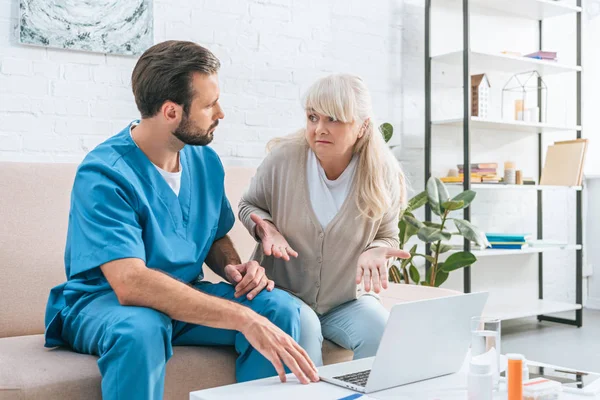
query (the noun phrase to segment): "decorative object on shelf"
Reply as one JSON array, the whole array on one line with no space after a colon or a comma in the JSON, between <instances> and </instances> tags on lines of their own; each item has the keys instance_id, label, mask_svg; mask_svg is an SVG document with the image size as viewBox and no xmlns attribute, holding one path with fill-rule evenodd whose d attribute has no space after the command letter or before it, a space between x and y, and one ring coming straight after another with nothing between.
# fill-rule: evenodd
<instances>
[{"instance_id":1,"label":"decorative object on shelf","mask_svg":"<svg viewBox=\"0 0 600 400\"><path fill-rule=\"evenodd\" d=\"M540 185L571 186L581 186L583 177L583 169L588 141L587 139L575 139L577 140L562 141L556 142L552 145L548 147L544 166L541 173Z\"/></svg>"},{"instance_id":2,"label":"decorative object on shelf","mask_svg":"<svg viewBox=\"0 0 600 400\"><path fill-rule=\"evenodd\" d=\"M106 53L129 55L139 55L153 44L153 0L114 0L92 1L52 0L20 0L19 33L19 42L25 44Z\"/></svg>"},{"instance_id":3,"label":"decorative object on shelf","mask_svg":"<svg viewBox=\"0 0 600 400\"><path fill-rule=\"evenodd\" d=\"M480 74L471 76L471 94L472 98L471 105L472 103L471 115L477 117L484 118L488 118L488 113L490 106L490 84L486 74Z\"/></svg>"},{"instance_id":4,"label":"decorative object on shelf","mask_svg":"<svg viewBox=\"0 0 600 400\"><path fill-rule=\"evenodd\" d=\"M516 173L516 184L519 185L523 185L523 175L521 170L517 170Z\"/></svg>"},{"instance_id":5,"label":"decorative object on shelf","mask_svg":"<svg viewBox=\"0 0 600 400\"><path fill-rule=\"evenodd\" d=\"M547 106L547 86L540 74L535 70L530 72L516 74L511 77L502 90L502 118L506 119L508 114L507 109L514 107L514 119L519 121L536 122L545 122ZM541 93L544 110L540 116L539 105L537 101L538 91Z\"/></svg>"},{"instance_id":6,"label":"decorative object on shelf","mask_svg":"<svg viewBox=\"0 0 600 400\"><path fill-rule=\"evenodd\" d=\"M450 217L451 212L464 209L470 205L477 194L471 190L464 191L451 199L445 185L438 178L432 177L428 180L426 191L420 193L410 200L407 207L401 214L399 224L400 232L399 236L400 248L404 248L410 238L416 235L420 240L426 243L431 243L432 255L418 254L416 243L410 250L411 258L399 261L390 268L390 281L398 283L411 283L438 287L446 281L450 272L473 264L477 259L471 252L465 251L457 252L451 255L443 262L439 262L439 255L454 249L451 245L443 242L450 240L452 235L462 236L482 247L488 247L487 239L481 230L466 220ZM440 223L428 222L422 222L416 218L413 212L428 203L433 213L440 217ZM414 262L416 257L423 257L431 263L425 277L421 276ZM458 232L447 232L447 224L451 219Z\"/></svg>"},{"instance_id":7,"label":"decorative object on shelf","mask_svg":"<svg viewBox=\"0 0 600 400\"><path fill-rule=\"evenodd\" d=\"M516 170L515 163L510 161L508 161L504 163L504 183L507 184L516 184Z\"/></svg>"}]
</instances>

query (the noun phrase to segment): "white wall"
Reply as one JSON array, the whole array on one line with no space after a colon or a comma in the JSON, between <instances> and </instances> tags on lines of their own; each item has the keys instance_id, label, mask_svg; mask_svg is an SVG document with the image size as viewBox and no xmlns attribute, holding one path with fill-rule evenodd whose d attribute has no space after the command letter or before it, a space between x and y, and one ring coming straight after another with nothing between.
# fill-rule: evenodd
<instances>
[{"instance_id":1,"label":"white wall","mask_svg":"<svg viewBox=\"0 0 600 400\"><path fill-rule=\"evenodd\" d=\"M256 165L262 157L265 143L269 138L287 133L301 126L303 117L299 96L315 78L331 72L353 72L362 75L371 89L378 118L394 123L396 130L395 142L404 144L399 154L416 191L422 189L424 112L423 77L423 0L378 0L367 2L360 0L219 0L155 0L155 42L170 39L193 40L210 48L222 61L220 80L226 116L215 137L214 147L227 164ZM136 58L20 46L16 41L18 0L0 0L0 161L77 162L98 143L117 132L137 114L128 81ZM495 199L481 192L472 211L475 222L488 231L535 231L535 193L506 191ZM509 288L495 291L502 296L522 295L536 296L537 257L533 256L516 256L482 262L473 271L473 289ZM473 48L484 46L490 50L514 49L520 51L535 50L535 25L497 17L473 20ZM488 133L473 137L473 151L481 160L502 162L511 158L529 175L535 176L535 138ZM546 256L546 296L559 300L574 301L574 253L558 252ZM574 195L566 193L557 196L545 196L545 237L574 241ZM461 134L456 129L434 134L434 172L440 176L460 160ZM550 105L551 120L563 124L574 118L573 93L568 92L571 82L549 81L553 98ZM435 17L437 33L434 51L460 47L460 19L458 14L449 11ZM586 29L585 86L598 81L600 74L592 72L600 61L600 51L594 48L593 33L598 34L599 19L588 13L584 18ZM597 94L589 88L584 93L585 128L588 135L598 127ZM574 37L548 23L547 33L554 36L562 59L573 59ZM454 114L461 100L439 102L457 93L455 88L442 92L436 96L434 115ZM452 70L438 69L433 78L442 84L452 78ZM506 77L491 75L496 97ZM460 288L462 275L455 272L448 285ZM589 159L600 160L596 151L590 148ZM600 0L586 0L589 5L596 6Z\"/></svg>"},{"instance_id":2,"label":"white wall","mask_svg":"<svg viewBox=\"0 0 600 400\"><path fill-rule=\"evenodd\" d=\"M350 72L362 75L372 91L377 117L401 127L400 35L401 26L394 3L386 1L336 0L321 1L293 0L206 0L155 0L155 42L171 39L192 40L210 48L222 61L220 80L226 117L215 136L214 147L228 164L257 164L264 153L264 145L269 138L290 133L302 125L304 117L299 96L316 78L332 72ZM20 46L16 41L16 28L18 24L18 0L0 0L0 143L0 160L77 162L98 143L121 130L126 123L138 116L131 92L129 81L136 58Z\"/></svg>"}]
</instances>

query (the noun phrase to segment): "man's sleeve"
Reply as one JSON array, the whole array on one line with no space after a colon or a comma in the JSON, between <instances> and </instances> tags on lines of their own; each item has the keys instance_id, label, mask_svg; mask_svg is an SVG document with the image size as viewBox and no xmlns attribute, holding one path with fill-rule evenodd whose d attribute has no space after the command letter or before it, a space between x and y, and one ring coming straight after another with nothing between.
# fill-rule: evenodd
<instances>
[{"instance_id":1,"label":"man's sleeve","mask_svg":"<svg viewBox=\"0 0 600 400\"><path fill-rule=\"evenodd\" d=\"M130 184L124 177L108 166L90 164L82 166L77 173L72 193L68 232L70 247L69 254L65 255L70 258L70 277L89 271L111 261L126 258L138 258L146 262L145 246L142 237L142 231L136 210L136 198Z\"/></svg>"}]
</instances>

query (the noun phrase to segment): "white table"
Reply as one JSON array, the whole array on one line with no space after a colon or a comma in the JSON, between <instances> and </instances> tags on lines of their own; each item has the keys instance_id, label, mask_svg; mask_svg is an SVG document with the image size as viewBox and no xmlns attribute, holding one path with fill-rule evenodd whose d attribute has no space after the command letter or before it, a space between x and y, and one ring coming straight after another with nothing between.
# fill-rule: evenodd
<instances>
[{"instance_id":1,"label":"white table","mask_svg":"<svg viewBox=\"0 0 600 400\"><path fill-rule=\"evenodd\" d=\"M221 400L242 398L246 400L282 399L287 400L293 400L308 399L312 400L323 399L339 399L356 393L356 392L324 382L314 383L307 385L301 385L293 375L287 374L287 383L281 384L278 377L270 378L198 391L190 393L190 400ZM463 400L467 398L467 387L466 362L458 373L450 375L369 394L369 398L381 400L388 399L409 400ZM577 400L600 399L600 395L594 396L584 396L563 392L560 397L561 400ZM507 394L504 390L494 394L494 399L507 399ZM361 360L344 363L349 365L353 363L360 364ZM325 366L319 369L322 371L329 367Z\"/></svg>"}]
</instances>

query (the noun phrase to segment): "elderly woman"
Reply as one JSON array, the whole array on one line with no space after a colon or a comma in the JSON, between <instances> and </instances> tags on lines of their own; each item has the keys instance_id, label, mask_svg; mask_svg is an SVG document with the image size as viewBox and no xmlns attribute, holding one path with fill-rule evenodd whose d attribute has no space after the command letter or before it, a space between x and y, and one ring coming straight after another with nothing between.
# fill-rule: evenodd
<instances>
[{"instance_id":1,"label":"elderly woman","mask_svg":"<svg viewBox=\"0 0 600 400\"><path fill-rule=\"evenodd\" d=\"M353 352L356 359L375 355L389 314L375 296L365 295L357 298L357 285L363 282L365 291L378 293L387 287L387 268L394 257L407 258L409 254L398 249L398 217L406 196L404 175L374 123L370 95L363 81L357 76L339 74L326 77L314 83L305 96L306 128L288 137L276 139L269 144L270 152L259 168L239 206L239 217L258 243L253 257L265 267L268 276L279 288L289 291L300 300L301 331L299 343L308 353L316 365L322 365L321 346L324 337Z\"/></svg>"}]
</instances>

